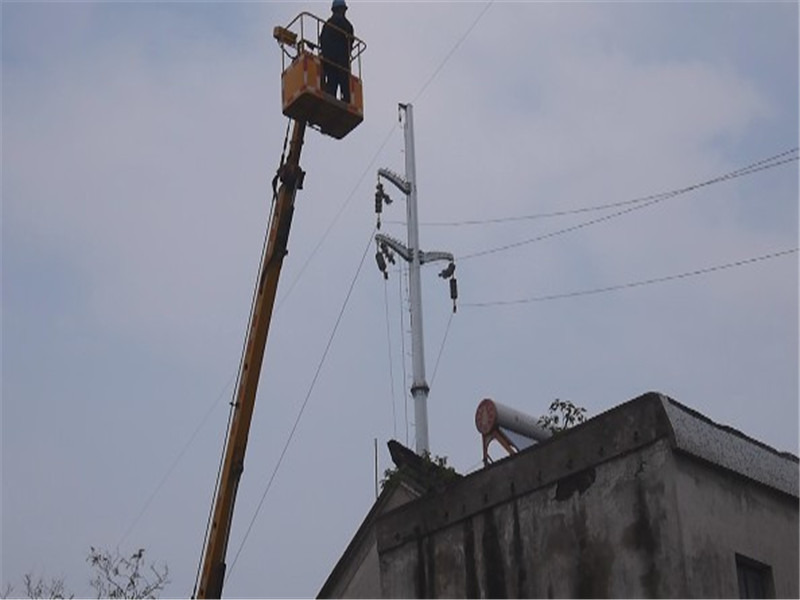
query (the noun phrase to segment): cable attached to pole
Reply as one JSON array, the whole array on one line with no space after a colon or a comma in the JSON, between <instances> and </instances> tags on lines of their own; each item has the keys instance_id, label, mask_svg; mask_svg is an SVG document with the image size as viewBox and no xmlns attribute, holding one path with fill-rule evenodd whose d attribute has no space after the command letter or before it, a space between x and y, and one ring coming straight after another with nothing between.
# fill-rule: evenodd
<instances>
[{"instance_id":1,"label":"cable attached to pole","mask_svg":"<svg viewBox=\"0 0 800 600\"><path fill-rule=\"evenodd\" d=\"M351 282L346 296L315 372L308 390L286 441L251 520L248 526L230 567L225 576L225 583L227 584L256 520L290 445L318 379L340 324L369 250L375 230L370 233L368 242L361 257L357 270Z\"/></svg>"},{"instance_id":2,"label":"cable attached to pole","mask_svg":"<svg viewBox=\"0 0 800 600\"><path fill-rule=\"evenodd\" d=\"M556 300L605 293L693 277L743 266L784 256L798 252L798 248L792 248L760 256L729 263L667 276L592 289L556 294L532 297L523 299L503 301L477 302L464 303L463 306L474 308L480 308L515 305Z\"/></svg>"},{"instance_id":3,"label":"cable attached to pole","mask_svg":"<svg viewBox=\"0 0 800 600\"><path fill-rule=\"evenodd\" d=\"M798 149L793 149L714 178L709 180L678 189L637 200L637 204L622 210L568 227L527 239L497 247L460 256L458 260L465 260L484 256L530 244L575 231L613 219L704 187L769 169L798 160L797 157L779 160L775 160Z\"/></svg>"},{"instance_id":4,"label":"cable attached to pole","mask_svg":"<svg viewBox=\"0 0 800 600\"><path fill-rule=\"evenodd\" d=\"M388 357L391 399L392 403L393 431L393 437L396 438L397 434L397 426L394 377L393 372L393 365L391 347L392 349L391 339L389 313L388 290L388 282L384 279L384 289L385 311L386 329L388 349Z\"/></svg>"}]
</instances>

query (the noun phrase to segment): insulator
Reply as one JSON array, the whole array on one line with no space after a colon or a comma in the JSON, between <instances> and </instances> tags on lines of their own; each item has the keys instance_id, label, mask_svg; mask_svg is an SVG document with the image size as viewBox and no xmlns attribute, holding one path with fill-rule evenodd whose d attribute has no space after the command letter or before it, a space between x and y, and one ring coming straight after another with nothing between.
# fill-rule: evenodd
<instances>
[{"instance_id":1,"label":"insulator","mask_svg":"<svg viewBox=\"0 0 800 600\"><path fill-rule=\"evenodd\" d=\"M376 259L378 266L380 270L384 275L384 279L388 279L388 275L386 262L382 253L380 252L376 252Z\"/></svg>"},{"instance_id":2,"label":"insulator","mask_svg":"<svg viewBox=\"0 0 800 600\"><path fill-rule=\"evenodd\" d=\"M375 210L376 214L382 213L382 202L384 194L382 184L379 182L377 185L375 196Z\"/></svg>"},{"instance_id":3,"label":"insulator","mask_svg":"<svg viewBox=\"0 0 800 600\"><path fill-rule=\"evenodd\" d=\"M382 202L388 205L392 203L392 199L390 197L385 191L382 183L380 179L376 185L375 199L376 197L376 206L378 202Z\"/></svg>"},{"instance_id":4,"label":"insulator","mask_svg":"<svg viewBox=\"0 0 800 600\"><path fill-rule=\"evenodd\" d=\"M457 299L458 295L457 285L457 281L455 277L454 277L450 279L450 295L451 299L455 301Z\"/></svg>"},{"instance_id":5,"label":"insulator","mask_svg":"<svg viewBox=\"0 0 800 600\"><path fill-rule=\"evenodd\" d=\"M380 248L386 258L391 264L395 265L395 259L393 254L385 242L381 242Z\"/></svg>"},{"instance_id":6,"label":"insulator","mask_svg":"<svg viewBox=\"0 0 800 600\"><path fill-rule=\"evenodd\" d=\"M452 261L445 269L440 272L439 276L442 278L446 279L452 277L455 270L455 265Z\"/></svg>"}]
</instances>

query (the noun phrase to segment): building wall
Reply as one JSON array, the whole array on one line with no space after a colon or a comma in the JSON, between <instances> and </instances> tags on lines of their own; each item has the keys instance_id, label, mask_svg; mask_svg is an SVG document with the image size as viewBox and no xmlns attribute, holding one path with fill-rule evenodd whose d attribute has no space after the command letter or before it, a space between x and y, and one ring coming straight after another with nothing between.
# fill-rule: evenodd
<instances>
[{"instance_id":1,"label":"building wall","mask_svg":"<svg viewBox=\"0 0 800 600\"><path fill-rule=\"evenodd\" d=\"M660 395L646 394L516 455L500 461L444 488L436 488L414 501L382 494L322 589L320 597L722 597L739 596L738 555L754 561L757 582L763 564L771 568L772 590L778 597L799 597L798 458L777 452Z\"/></svg>"},{"instance_id":2,"label":"building wall","mask_svg":"<svg viewBox=\"0 0 800 600\"><path fill-rule=\"evenodd\" d=\"M373 530L369 544L364 546L364 551L363 555L358 557L357 567L352 574L351 578L335 597L350 598L375 598L379 596L381 591L377 544L375 539Z\"/></svg>"},{"instance_id":3,"label":"building wall","mask_svg":"<svg viewBox=\"0 0 800 600\"><path fill-rule=\"evenodd\" d=\"M380 598L381 591L380 574L377 543L374 521L380 514L389 511L418 498L419 494L401 482L384 491L380 500L376 505L376 514L366 521L346 551L345 556L321 590L319 598Z\"/></svg>"},{"instance_id":4,"label":"building wall","mask_svg":"<svg viewBox=\"0 0 800 600\"><path fill-rule=\"evenodd\" d=\"M382 551L380 557L382 596L387 597L655 597L684 596L687 589L681 558L675 551L680 542L672 479L676 468L668 442L661 440L637 451L591 467L528 493L462 518L454 518L452 524ZM441 509L459 512L456 498L443 496ZM487 488L514 484L507 481L491 481Z\"/></svg>"},{"instance_id":5,"label":"building wall","mask_svg":"<svg viewBox=\"0 0 800 600\"><path fill-rule=\"evenodd\" d=\"M667 437L588 468L524 494L513 495L514 481L498 470L438 498L422 510L405 516L416 524L413 536L390 530L395 519L381 522L380 579L382 597L739 597L736 554L771 566L776 597L798 597L799 530L797 499L690 456L674 452ZM483 497L486 509L468 511L461 497ZM511 486L509 499L492 505L490 497ZM447 524L435 525L431 516L444 514ZM528 470L536 470L536 464L528 462Z\"/></svg>"},{"instance_id":6,"label":"building wall","mask_svg":"<svg viewBox=\"0 0 800 600\"><path fill-rule=\"evenodd\" d=\"M680 513L680 532L688 579L688 595L695 597L739 597L736 563L736 553L771 566L776 598L799 598L798 573L800 558L798 551L798 503L796 499L691 458L677 454L676 458L677 470L676 484L678 509Z\"/></svg>"}]
</instances>

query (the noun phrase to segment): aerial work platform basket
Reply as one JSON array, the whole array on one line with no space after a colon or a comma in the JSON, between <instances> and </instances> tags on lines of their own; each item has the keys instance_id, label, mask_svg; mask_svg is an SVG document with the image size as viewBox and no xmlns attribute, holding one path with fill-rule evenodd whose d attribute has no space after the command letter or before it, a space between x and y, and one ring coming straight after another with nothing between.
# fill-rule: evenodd
<instances>
[{"instance_id":1,"label":"aerial work platform basket","mask_svg":"<svg viewBox=\"0 0 800 600\"><path fill-rule=\"evenodd\" d=\"M318 128L322 133L338 139L343 138L363 120L363 96L361 74L361 56L366 47L366 43L354 36L349 36L352 40L349 59L349 70L327 60L321 54L320 35L325 22L311 13L302 12L285 27L274 27L273 36L282 47L282 113L292 119L304 121ZM346 102L326 92L324 85L324 72L326 70L340 69L348 72L350 101Z\"/></svg>"}]
</instances>

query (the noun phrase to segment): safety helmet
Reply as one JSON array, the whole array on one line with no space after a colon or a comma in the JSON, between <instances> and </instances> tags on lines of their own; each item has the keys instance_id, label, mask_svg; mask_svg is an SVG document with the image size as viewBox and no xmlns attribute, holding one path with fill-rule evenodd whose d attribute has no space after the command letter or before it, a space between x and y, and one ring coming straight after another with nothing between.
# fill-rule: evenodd
<instances>
[{"instance_id":1,"label":"safety helmet","mask_svg":"<svg viewBox=\"0 0 800 600\"><path fill-rule=\"evenodd\" d=\"M331 10L336 10L337 8L341 8L346 9L347 7L345 0L333 0Z\"/></svg>"}]
</instances>

